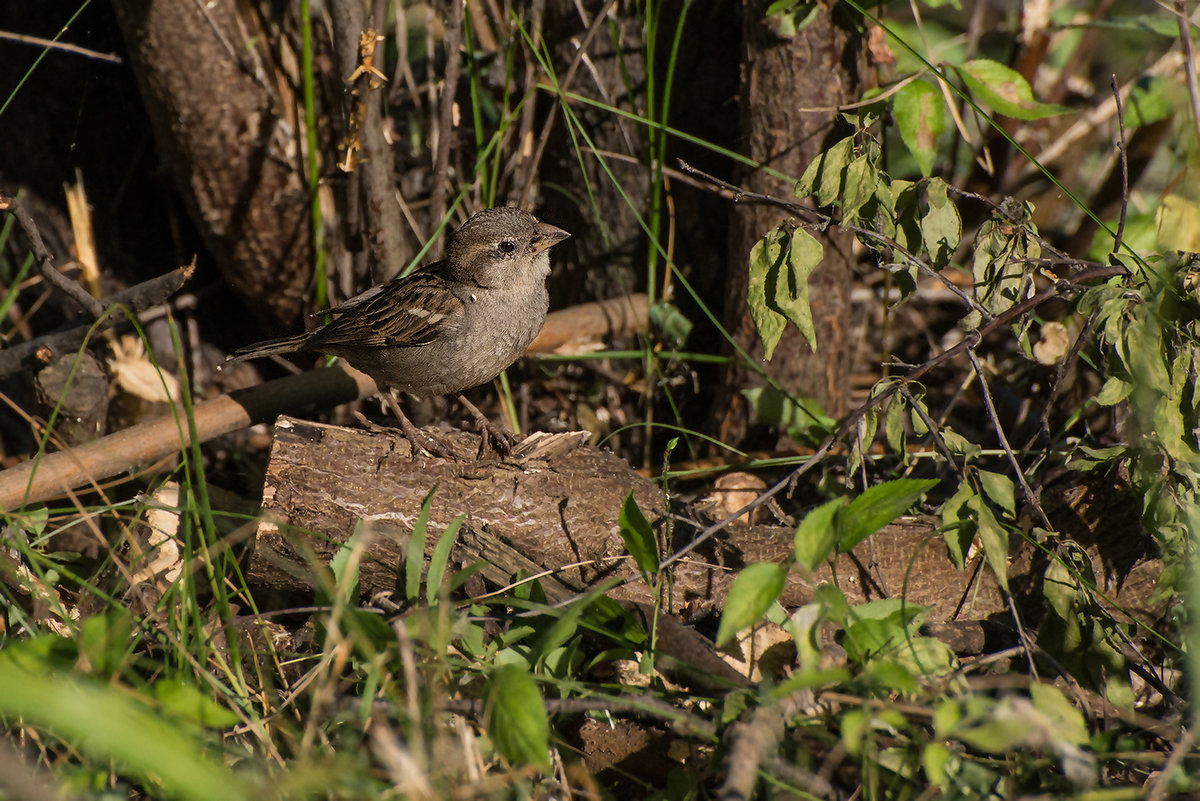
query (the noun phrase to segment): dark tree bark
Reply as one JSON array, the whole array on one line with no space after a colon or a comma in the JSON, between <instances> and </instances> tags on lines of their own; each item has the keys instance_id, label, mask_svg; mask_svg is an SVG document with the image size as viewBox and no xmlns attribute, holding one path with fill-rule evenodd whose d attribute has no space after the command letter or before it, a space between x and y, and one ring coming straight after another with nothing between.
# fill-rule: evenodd
<instances>
[{"instance_id":1,"label":"dark tree bark","mask_svg":"<svg viewBox=\"0 0 1200 801\"><path fill-rule=\"evenodd\" d=\"M260 62L260 53L246 43L254 28L253 19L239 18L236 5L182 3L171 0L113 0L129 53L164 162L226 280L261 312L265 322L276 325L291 323L301 310L311 277L311 242L308 194L297 135L303 129L289 85L272 82L273 71ZM260 43L266 33L257 31Z\"/></svg>"},{"instance_id":2,"label":"dark tree bark","mask_svg":"<svg viewBox=\"0 0 1200 801\"><path fill-rule=\"evenodd\" d=\"M833 133L837 106L855 100L855 47L847 32L835 22L835 8L822 7L811 25L787 39L774 32L766 16L767 1L757 0L744 5L741 115L744 140L743 152L758 162L797 179ZM818 348L814 354L796 327L789 325L770 362L761 363L766 372L789 393L816 398L832 416L844 414L849 388L850 320L848 316L852 258L850 236L831 231L818 235L824 247L824 261L811 277L809 286ZM762 346L746 304L749 252L754 243L781 221L779 210L769 206L744 204L734 208L731 236L731 252L725 321L739 345L755 359L762 359ZM719 400L722 439L730 443L743 440L754 419L740 390L763 385L763 378L743 367L733 367L722 383L724 397ZM749 191L791 198L792 185L759 169L746 169L739 183Z\"/></svg>"}]
</instances>

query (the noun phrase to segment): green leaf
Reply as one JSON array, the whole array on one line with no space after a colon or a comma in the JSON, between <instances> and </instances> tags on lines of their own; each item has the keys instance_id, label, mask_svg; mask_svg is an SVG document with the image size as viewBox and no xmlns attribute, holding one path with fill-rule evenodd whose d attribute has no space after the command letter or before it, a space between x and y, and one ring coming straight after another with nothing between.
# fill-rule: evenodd
<instances>
[{"instance_id":1,"label":"green leaf","mask_svg":"<svg viewBox=\"0 0 1200 801\"><path fill-rule=\"evenodd\" d=\"M1115 375L1109 377L1095 397L1096 402L1103 406L1112 406L1122 401L1129 396L1133 389L1133 384Z\"/></svg>"},{"instance_id":2,"label":"green leaf","mask_svg":"<svg viewBox=\"0 0 1200 801\"><path fill-rule=\"evenodd\" d=\"M794 546L797 562L809 571L815 570L819 564L825 560L836 545L838 533L835 518L838 511L846 502L844 498L835 498L808 512L797 528L794 537Z\"/></svg>"},{"instance_id":3,"label":"green leaf","mask_svg":"<svg viewBox=\"0 0 1200 801\"><path fill-rule=\"evenodd\" d=\"M1004 590L1008 592L1007 571L1008 547L1008 532L997 520L989 507L980 496L975 495L967 502L970 509L975 512L979 536L984 549L986 560L993 570L999 583Z\"/></svg>"},{"instance_id":4,"label":"green leaf","mask_svg":"<svg viewBox=\"0 0 1200 801\"><path fill-rule=\"evenodd\" d=\"M535 680L526 669L516 663L509 663L494 670L485 687L484 696L485 724L489 735L497 750L503 757L516 765L532 765L545 771L550 769L549 748L549 723L542 694Z\"/></svg>"},{"instance_id":5,"label":"green leaf","mask_svg":"<svg viewBox=\"0 0 1200 801\"><path fill-rule=\"evenodd\" d=\"M853 137L848 137L841 140L823 152L809 164L796 188L797 195L803 197L813 194L818 206L830 206L842 196L844 173L851 160L853 153Z\"/></svg>"},{"instance_id":6,"label":"green leaf","mask_svg":"<svg viewBox=\"0 0 1200 801\"><path fill-rule=\"evenodd\" d=\"M1136 80L1128 98L1125 102L1125 124L1127 128L1150 124L1168 118L1172 112L1171 104L1167 94L1167 85L1165 79L1155 76L1143 75Z\"/></svg>"},{"instance_id":7,"label":"green leaf","mask_svg":"<svg viewBox=\"0 0 1200 801\"><path fill-rule=\"evenodd\" d=\"M420 597L421 577L424 560L424 549L433 495L436 490L436 484L426 495L422 501L418 517L414 524L412 533L406 554L405 565L405 592L407 601L411 604L415 604Z\"/></svg>"},{"instance_id":8,"label":"green leaf","mask_svg":"<svg viewBox=\"0 0 1200 801\"><path fill-rule=\"evenodd\" d=\"M953 769L953 765L959 757L948 747L940 742L931 742L924 746L922 753L922 768L929 783L944 792L949 786Z\"/></svg>"},{"instance_id":9,"label":"green leaf","mask_svg":"<svg viewBox=\"0 0 1200 801\"><path fill-rule=\"evenodd\" d=\"M903 459L906 457L906 420L907 402L901 394L897 393L890 398L884 417L884 425L885 437L890 449Z\"/></svg>"},{"instance_id":10,"label":"green leaf","mask_svg":"<svg viewBox=\"0 0 1200 801\"><path fill-rule=\"evenodd\" d=\"M941 512L944 541L952 559L960 570L965 567L965 557L977 530L976 523L970 518L968 502L977 495L969 481L963 480L953 496L944 503Z\"/></svg>"},{"instance_id":11,"label":"green leaf","mask_svg":"<svg viewBox=\"0 0 1200 801\"><path fill-rule=\"evenodd\" d=\"M1030 694L1034 708L1053 721L1056 737L1076 745L1085 745L1089 738L1088 728L1082 712L1076 707L1055 687L1035 681L1030 686Z\"/></svg>"},{"instance_id":12,"label":"green leaf","mask_svg":"<svg viewBox=\"0 0 1200 801\"><path fill-rule=\"evenodd\" d=\"M844 222L853 224L861 221L858 212L875 194L876 188L880 182L875 163L868 155L864 154L854 159L847 167L845 175L845 183L841 201ZM874 220L867 220L868 225Z\"/></svg>"},{"instance_id":13,"label":"green leaf","mask_svg":"<svg viewBox=\"0 0 1200 801\"><path fill-rule=\"evenodd\" d=\"M152 712L145 705L115 687L54 672L29 672L0 652L0 712L7 719L20 718L23 725L49 733L91 759L112 760L118 773L139 776L153 786L160 797L175 797L191 801L237 801L252 797L246 777L210 759L201 743L163 715Z\"/></svg>"},{"instance_id":14,"label":"green leaf","mask_svg":"<svg viewBox=\"0 0 1200 801\"><path fill-rule=\"evenodd\" d=\"M209 693L176 679L165 678L157 680L152 686L153 695L171 719L192 721L200 725L212 728L225 728L234 726L241 721L240 716L232 710L214 701Z\"/></svg>"},{"instance_id":15,"label":"green leaf","mask_svg":"<svg viewBox=\"0 0 1200 801\"><path fill-rule=\"evenodd\" d=\"M658 301L649 308L649 317L652 327L660 333L665 341L675 348L680 348L684 346L694 326L693 322L676 306L664 301Z\"/></svg>"},{"instance_id":16,"label":"green leaf","mask_svg":"<svg viewBox=\"0 0 1200 801\"><path fill-rule=\"evenodd\" d=\"M440 537L430 560L426 582L426 601L431 604L435 602L441 589L448 561L454 541L466 515L460 513L445 529Z\"/></svg>"},{"instance_id":17,"label":"green leaf","mask_svg":"<svg viewBox=\"0 0 1200 801\"><path fill-rule=\"evenodd\" d=\"M788 571L787 565L760 562L751 564L744 568L734 581L728 594L718 629L716 643L719 648L726 645L742 630L759 622L782 592Z\"/></svg>"},{"instance_id":18,"label":"green leaf","mask_svg":"<svg viewBox=\"0 0 1200 801\"><path fill-rule=\"evenodd\" d=\"M979 478L981 487L985 495L994 503L1010 515L1015 517L1015 488L1014 483L1008 476L998 473L977 469L977 474Z\"/></svg>"},{"instance_id":19,"label":"green leaf","mask_svg":"<svg viewBox=\"0 0 1200 801\"><path fill-rule=\"evenodd\" d=\"M953 430L947 425L937 430L945 445L951 452L965 457L966 462L981 454L982 447Z\"/></svg>"},{"instance_id":20,"label":"green leaf","mask_svg":"<svg viewBox=\"0 0 1200 801\"><path fill-rule=\"evenodd\" d=\"M895 96L893 102L895 118L902 138L924 175L929 176L932 172L939 137L945 127L945 108L943 94L934 86L924 80L916 80L903 87Z\"/></svg>"},{"instance_id":21,"label":"green leaf","mask_svg":"<svg viewBox=\"0 0 1200 801\"><path fill-rule=\"evenodd\" d=\"M1033 93L1027 81L1017 72L997 62L987 59L974 59L959 67L959 73L976 99L1001 114L1021 120L1031 120L1068 113L1071 109L1059 105L1041 103L1033 99Z\"/></svg>"},{"instance_id":22,"label":"green leaf","mask_svg":"<svg viewBox=\"0 0 1200 801\"><path fill-rule=\"evenodd\" d=\"M920 220L922 243L934 266L939 268L948 264L961 239L961 220L956 207L947 195L947 183L939 178L928 179L926 195L927 208Z\"/></svg>"},{"instance_id":23,"label":"green leaf","mask_svg":"<svg viewBox=\"0 0 1200 801\"><path fill-rule=\"evenodd\" d=\"M640 570L645 574L656 574L659 569L659 556L653 530L638 505L632 488L625 497L619 515L619 530L627 551L634 559Z\"/></svg>"},{"instance_id":24,"label":"green leaf","mask_svg":"<svg viewBox=\"0 0 1200 801\"><path fill-rule=\"evenodd\" d=\"M359 559L354 556L363 537L363 520L356 521L351 537L338 548L330 563L330 568L335 580L335 598L357 604L359 589ZM320 603L332 601L322 591Z\"/></svg>"},{"instance_id":25,"label":"green leaf","mask_svg":"<svg viewBox=\"0 0 1200 801\"><path fill-rule=\"evenodd\" d=\"M836 520L839 531L838 548L839 552L849 551L862 540L905 512L926 492L939 482L934 479L898 479L871 486L837 513Z\"/></svg>"},{"instance_id":26,"label":"green leaf","mask_svg":"<svg viewBox=\"0 0 1200 801\"><path fill-rule=\"evenodd\" d=\"M750 255L747 301L756 329L763 344L764 359L770 361L788 320L775 307L774 291L768 296L769 276L777 274L785 257L784 244L787 233L783 228L775 228L752 247Z\"/></svg>"},{"instance_id":27,"label":"green leaf","mask_svg":"<svg viewBox=\"0 0 1200 801\"><path fill-rule=\"evenodd\" d=\"M791 238L787 262L788 271L780 270L775 277L775 308L797 326L814 352L817 350L816 335L810 306L808 280L823 258L823 246L803 228L797 228Z\"/></svg>"}]
</instances>

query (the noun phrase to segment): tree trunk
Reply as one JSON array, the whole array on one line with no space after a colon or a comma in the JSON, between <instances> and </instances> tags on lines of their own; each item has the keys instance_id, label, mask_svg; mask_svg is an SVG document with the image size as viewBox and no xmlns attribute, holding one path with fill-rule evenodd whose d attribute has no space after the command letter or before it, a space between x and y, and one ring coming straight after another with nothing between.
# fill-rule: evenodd
<instances>
[{"instance_id":1,"label":"tree trunk","mask_svg":"<svg viewBox=\"0 0 1200 801\"><path fill-rule=\"evenodd\" d=\"M836 25L834 9L823 7L809 26L787 38L777 34L767 17L765 0L755 0L744 5L741 110L744 152L757 162L797 179L826 144L834 128L837 106L855 100L853 65L857 52L847 32ZM770 362L762 362L762 367L787 393L817 399L833 417L845 413L849 386L850 326L848 307L852 260L850 236L832 230L817 235L824 247L824 261L808 282L818 349L812 352L798 329L789 324ZM731 253L725 322L739 345L756 360L762 360L761 342L746 305L750 247L782 220L779 211L771 206L742 204L735 207L731 233ZM764 385L762 377L742 366L733 366L723 382L721 437L726 442L744 441L753 421L753 412L740 390ZM749 191L791 198L793 183L773 177L761 169L746 168L739 184Z\"/></svg>"},{"instance_id":2,"label":"tree trunk","mask_svg":"<svg viewBox=\"0 0 1200 801\"><path fill-rule=\"evenodd\" d=\"M295 84L282 80L249 41L263 41L267 33L256 29L253 19L239 18L235 4L180 3L173 0L114 0L114 6L163 159L225 279L260 310L266 323L290 324L301 310L311 277L311 243L308 193L297 136L303 129L302 116L296 113Z\"/></svg>"}]
</instances>

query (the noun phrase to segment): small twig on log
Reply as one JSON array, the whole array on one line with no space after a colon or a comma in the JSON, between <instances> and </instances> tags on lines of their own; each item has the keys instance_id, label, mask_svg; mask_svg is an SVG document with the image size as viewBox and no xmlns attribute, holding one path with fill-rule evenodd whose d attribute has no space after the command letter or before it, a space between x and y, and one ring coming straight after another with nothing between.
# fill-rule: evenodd
<instances>
[{"instance_id":1,"label":"small twig on log","mask_svg":"<svg viewBox=\"0 0 1200 801\"><path fill-rule=\"evenodd\" d=\"M77 282L70 280L54 266L53 258L46 246L32 217L18 198L0 193L0 211L6 211L13 215L28 241L42 275L49 284L73 300L96 321L104 312L104 305L94 298Z\"/></svg>"},{"instance_id":2,"label":"small twig on log","mask_svg":"<svg viewBox=\"0 0 1200 801\"><path fill-rule=\"evenodd\" d=\"M54 354L59 354L74 350L84 343L93 325L87 324L42 336L24 343L0 350L0 379L26 368L43 348ZM194 263L114 294L105 300L104 307L125 306L136 312L142 311L165 302L190 278L195 269ZM118 309L113 309L112 313L97 325L96 330L104 330L124 320L126 316Z\"/></svg>"}]
</instances>

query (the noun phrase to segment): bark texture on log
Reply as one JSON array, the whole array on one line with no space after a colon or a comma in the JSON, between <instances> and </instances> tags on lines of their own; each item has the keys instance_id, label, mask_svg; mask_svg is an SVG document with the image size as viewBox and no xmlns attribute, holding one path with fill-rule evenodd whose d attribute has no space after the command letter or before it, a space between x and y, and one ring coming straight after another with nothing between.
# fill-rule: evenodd
<instances>
[{"instance_id":1,"label":"bark texture on log","mask_svg":"<svg viewBox=\"0 0 1200 801\"><path fill-rule=\"evenodd\" d=\"M453 551L456 565L485 561L484 577L503 585L517 572L552 571L542 581L548 598L556 603L612 576L632 576L636 571L625 554L617 523L621 501L631 488L651 523L661 530L666 505L658 487L611 454L567 440L517 463L459 462L412 457L403 437L280 418L263 497L267 520L259 528L248 574L251 586L302 592L316 586L320 570L362 521L371 535L360 577L363 594L394 590L422 499L435 486L426 549L430 554L440 531L460 513L468 514ZM991 572L974 560L965 571L955 568L932 518L917 517L898 520L810 575L793 567L780 600L788 608L811 601L815 587L835 580L851 604L879 598L904 596L912 604L931 605L930 624L1009 619L1009 608ZM793 529L772 526L732 526L675 566L672 609L695 612L721 607L737 572L754 561L782 562L793 554ZM1113 543L1090 538L1082 527L1076 540L1088 550L1100 590L1144 620L1155 620L1163 611L1148 600L1161 565L1143 551L1114 551ZM1034 547L1016 537L1008 577L1024 615L1041 618L1043 561ZM628 602L653 603L654 599L639 579L613 590L611 596ZM675 525L673 551L695 534L689 526ZM458 432L462 452L474 451L476 437Z\"/></svg>"},{"instance_id":2,"label":"bark texture on log","mask_svg":"<svg viewBox=\"0 0 1200 801\"><path fill-rule=\"evenodd\" d=\"M789 37L779 36L768 20L766 0L754 0L743 7L742 122L743 152L757 162L797 179L824 147L836 121L836 107L855 100L852 75L846 65L850 49L846 32L835 23L833 9L821 8L810 25ZM817 236L824 247L824 260L808 281L818 350L812 351L797 328L789 323L771 361L761 366L788 392L817 399L834 418L845 414L849 388L851 338L854 322L848 317L852 258L850 236L831 230ZM725 323L741 347L754 358L761 359L762 345L746 304L750 247L782 220L779 210L765 205L739 204L734 208ZM724 416L720 438L726 442L741 442L753 419L740 390L763 385L762 379L750 371L734 367L723 385L728 389L717 407ZM787 198L793 195L792 183L749 167L738 183L750 191Z\"/></svg>"},{"instance_id":3,"label":"bark texture on log","mask_svg":"<svg viewBox=\"0 0 1200 801\"><path fill-rule=\"evenodd\" d=\"M113 0L144 102L151 117L160 153L224 277L263 314L266 323L290 323L300 311L311 274L311 242L308 194L296 133L301 130L286 80L277 82L249 42L253 25L240 17L235 3L192 3L169 0Z\"/></svg>"}]
</instances>

